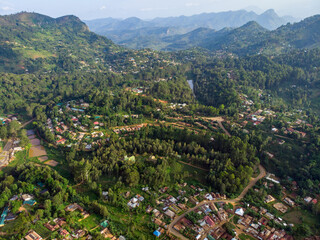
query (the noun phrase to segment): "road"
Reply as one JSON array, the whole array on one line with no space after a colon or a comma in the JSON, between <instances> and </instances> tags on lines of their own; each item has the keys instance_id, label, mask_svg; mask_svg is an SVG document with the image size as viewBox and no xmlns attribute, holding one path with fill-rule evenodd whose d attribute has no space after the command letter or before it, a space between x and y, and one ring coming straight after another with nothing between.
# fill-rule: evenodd
<instances>
[{"instance_id":1,"label":"road","mask_svg":"<svg viewBox=\"0 0 320 240\"><path fill-rule=\"evenodd\" d=\"M252 178L245 189L244 189L238 197L234 199L222 200L213 200L211 201L205 200L200 203L196 206L188 210L188 211L181 215L176 217L170 224L168 228L169 233L174 235L180 239L185 240L189 240L173 228L185 215L191 212L204 205L209 204L213 204L217 202L223 202L227 204L230 203L234 204L242 200L247 193L257 182L258 181L266 176L266 171L262 165L259 165L260 174L255 178Z\"/></svg>"}]
</instances>

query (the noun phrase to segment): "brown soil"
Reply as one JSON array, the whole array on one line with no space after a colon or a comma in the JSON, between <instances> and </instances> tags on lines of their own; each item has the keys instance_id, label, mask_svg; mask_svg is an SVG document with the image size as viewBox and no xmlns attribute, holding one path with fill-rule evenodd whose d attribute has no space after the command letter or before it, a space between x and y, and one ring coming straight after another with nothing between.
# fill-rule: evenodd
<instances>
[{"instance_id":1,"label":"brown soil","mask_svg":"<svg viewBox=\"0 0 320 240\"><path fill-rule=\"evenodd\" d=\"M47 154L47 153L44 147L42 146L35 146L31 147L31 148L29 152L29 156L31 157L35 157L46 156Z\"/></svg>"},{"instance_id":2,"label":"brown soil","mask_svg":"<svg viewBox=\"0 0 320 240\"><path fill-rule=\"evenodd\" d=\"M59 163L53 160L48 160L50 161L45 162L45 164L53 167L57 166Z\"/></svg>"},{"instance_id":3,"label":"brown soil","mask_svg":"<svg viewBox=\"0 0 320 240\"><path fill-rule=\"evenodd\" d=\"M42 162L47 161L48 160L48 156L44 156L37 158Z\"/></svg>"}]
</instances>

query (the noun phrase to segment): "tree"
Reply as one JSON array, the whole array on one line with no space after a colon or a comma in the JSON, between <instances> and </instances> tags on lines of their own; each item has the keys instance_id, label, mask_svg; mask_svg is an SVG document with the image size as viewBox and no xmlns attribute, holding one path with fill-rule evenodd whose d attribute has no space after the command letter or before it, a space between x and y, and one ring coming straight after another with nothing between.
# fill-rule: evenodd
<instances>
[{"instance_id":1,"label":"tree","mask_svg":"<svg viewBox=\"0 0 320 240\"><path fill-rule=\"evenodd\" d=\"M7 127L5 126L1 126L0 131L0 138L5 139L7 138L8 134Z\"/></svg>"}]
</instances>

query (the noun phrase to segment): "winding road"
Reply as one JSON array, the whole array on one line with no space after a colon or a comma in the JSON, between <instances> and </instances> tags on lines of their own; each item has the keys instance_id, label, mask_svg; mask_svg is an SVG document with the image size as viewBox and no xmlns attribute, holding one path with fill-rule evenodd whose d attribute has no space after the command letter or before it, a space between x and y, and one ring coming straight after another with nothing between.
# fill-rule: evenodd
<instances>
[{"instance_id":1,"label":"winding road","mask_svg":"<svg viewBox=\"0 0 320 240\"><path fill-rule=\"evenodd\" d=\"M190 240L184 236L179 232L174 229L174 226L187 214L206 204L213 204L217 202L231 203L234 204L240 202L251 188L255 185L258 181L266 176L266 172L265 168L261 165L259 165L260 174L255 178L252 178L246 187L237 198L233 199L221 200L213 200L211 201L205 200L181 215L176 217L170 224L168 228L168 233L172 234L178 238L178 239L185 240Z\"/></svg>"}]
</instances>

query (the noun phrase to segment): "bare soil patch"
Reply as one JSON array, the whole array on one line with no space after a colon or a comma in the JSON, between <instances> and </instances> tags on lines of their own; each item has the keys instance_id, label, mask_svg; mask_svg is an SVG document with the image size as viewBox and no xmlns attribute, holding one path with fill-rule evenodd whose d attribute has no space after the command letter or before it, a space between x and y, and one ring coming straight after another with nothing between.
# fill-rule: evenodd
<instances>
[{"instance_id":1,"label":"bare soil patch","mask_svg":"<svg viewBox=\"0 0 320 240\"><path fill-rule=\"evenodd\" d=\"M27 136L34 135L35 135L35 131L33 130L27 130Z\"/></svg>"},{"instance_id":2,"label":"bare soil patch","mask_svg":"<svg viewBox=\"0 0 320 240\"><path fill-rule=\"evenodd\" d=\"M33 146L37 146L41 145L41 143L40 139L34 138L36 139L33 139L30 141L32 145Z\"/></svg>"},{"instance_id":3,"label":"bare soil patch","mask_svg":"<svg viewBox=\"0 0 320 240\"><path fill-rule=\"evenodd\" d=\"M50 161L45 162L45 164L53 167L57 166L59 163L53 160L48 160Z\"/></svg>"},{"instance_id":4,"label":"bare soil patch","mask_svg":"<svg viewBox=\"0 0 320 240\"><path fill-rule=\"evenodd\" d=\"M30 135L27 137L31 140L36 138L36 135Z\"/></svg>"},{"instance_id":5,"label":"bare soil patch","mask_svg":"<svg viewBox=\"0 0 320 240\"><path fill-rule=\"evenodd\" d=\"M47 153L44 147L42 146L35 146L31 147L31 148L29 152L29 156L31 157L35 157L46 156L47 154Z\"/></svg>"},{"instance_id":6,"label":"bare soil patch","mask_svg":"<svg viewBox=\"0 0 320 240\"><path fill-rule=\"evenodd\" d=\"M48 156L44 156L37 158L42 162L44 162L48 160Z\"/></svg>"}]
</instances>

